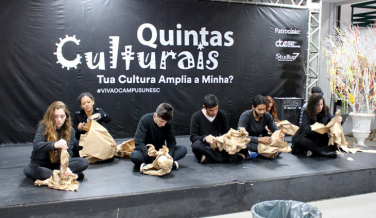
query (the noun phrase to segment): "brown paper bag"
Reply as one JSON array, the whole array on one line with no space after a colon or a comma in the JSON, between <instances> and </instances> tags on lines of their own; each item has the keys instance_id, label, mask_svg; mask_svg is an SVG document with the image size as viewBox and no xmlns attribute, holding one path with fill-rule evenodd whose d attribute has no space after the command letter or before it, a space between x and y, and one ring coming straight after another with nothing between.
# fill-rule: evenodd
<instances>
[{"instance_id":1,"label":"brown paper bag","mask_svg":"<svg viewBox=\"0 0 376 218\"><path fill-rule=\"evenodd\" d=\"M106 160L111 158L114 156L116 149L116 143L114 139L104 127L94 120L92 120L90 130L84 134L80 136L79 146L82 146L83 148L79 153L81 157L84 157L88 159L89 163L93 163L99 160Z\"/></svg>"},{"instance_id":2,"label":"brown paper bag","mask_svg":"<svg viewBox=\"0 0 376 218\"><path fill-rule=\"evenodd\" d=\"M123 144L117 145L115 156L120 157L129 157L132 152L133 152L135 148L135 144L134 139L129 139L131 140L128 140L121 143Z\"/></svg>"},{"instance_id":3,"label":"brown paper bag","mask_svg":"<svg viewBox=\"0 0 376 218\"><path fill-rule=\"evenodd\" d=\"M268 145L261 143L259 143L257 149L259 154L265 157L269 158L273 158L277 157L279 152L287 153L291 152L291 148L290 146L286 146L287 144L288 143L284 141L284 137L283 140L280 136L281 130L278 130L274 132L271 137L272 139L272 143Z\"/></svg>"},{"instance_id":4,"label":"brown paper bag","mask_svg":"<svg viewBox=\"0 0 376 218\"><path fill-rule=\"evenodd\" d=\"M82 128L82 130L86 131L86 132L90 130L91 122L91 120L85 123L84 124Z\"/></svg>"},{"instance_id":5,"label":"brown paper bag","mask_svg":"<svg viewBox=\"0 0 376 218\"><path fill-rule=\"evenodd\" d=\"M284 120L276 122L277 127L282 130L283 130L283 133L293 136L299 129L299 127L290 123L288 120Z\"/></svg>"}]
</instances>

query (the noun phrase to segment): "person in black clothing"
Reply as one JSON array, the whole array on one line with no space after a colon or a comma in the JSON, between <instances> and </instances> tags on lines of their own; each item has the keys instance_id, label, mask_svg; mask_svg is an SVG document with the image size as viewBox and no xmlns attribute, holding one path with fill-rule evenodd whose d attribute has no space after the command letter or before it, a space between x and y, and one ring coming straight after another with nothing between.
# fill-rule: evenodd
<instances>
[{"instance_id":1,"label":"person in black clothing","mask_svg":"<svg viewBox=\"0 0 376 218\"><path fill-rule=\"evenodd\" d=\"M201 110L194 113L191 118L190 135L190 139L192 143L192 151L197 159L200 163L217 162L235 162L240 161L245 159L245 155L240 153L236 155L230 155L225 151L212 150L210 146L214 141L216 137L223 135L229 131L229 125L226 113L219 109L218 100L216 96L211 94L205 95L203 108Z\"/></svg>"},{"instance_id":2,"label":"person in black clothing","mask_svg":"<svg viewBox=\"0 0 376 218\"><path fill-rule=\"evenodd\" d=\"M247 148L249 151L249 156L246 158L254 158L258 155L257 150L258 143L260 142L264 144L269 144L272 142L270 136L266 135L266 131L263 130L267 127L272 133L279 129L278 128L275 123L273 117L270 113L266 112L267 102L266 98L260 95L254 97L252 105L252 109L246 111L241 114L238 124L238 127L244 127L248 133L251 140L251 142L247 144Z\"/></svg>"},{"instance_id":3,"label":"person in black clothing","mask_svg":"<svg viewBox=\"0 0 376 218\"><path fill-rule=\"evenodd\" d=\"M95 120L99 123L102 124L102 122L107 123L111 121L111 119L109 115L104 112L101 108L95 108L93 107L95 103L94 98L92 94L87 92L79 95L78 100L79 103L82 109L82 110L78 111L77 110L73 119L73 126L76 132L75 135L74 146L73 150L74 154L74 156L79 156L79 150L82 150L82 147L79 146L79 142L80 138L81 135L86 133L86 131L82 129L84 124L88 121L91 120Z\"/></svg>"},{"instance_id":4,"label":"person in black clothing","mask_svg":"<svg viewBox=\"0 0 376 218\"><path fill-rule=\"evenodd\" d=\"M71 125L70 113L66 105L63 102L57 101L50 105L38 127L33 143L33 150L31 156L31 162L24 169L24 174L29 178L35 180L37 179L44 180L51 177L54 170L60 168L60 153L61 149L67 150L70 156L67 174L74 172L78 175L78 180L83 180L84 176L82 172L88 167L88 161L84 158L72 158L73 152L72 152L74 137L74 131Z\"/></svg>"},{"instance_id":5,"label":"person in black clothing","mask_svg":"<svg viewBox=\"0 0 376 218\"><path fill-rule=\"evenodd\" d=\"M308 157L313 154L315 155L335 158L337 155L335 151L336 146L328 146L329 138L328 134L321 134L311 131L311 125L317 122L321 123L325 125L331 121L334 116L329 112L329 107L325 105L324 97L320 94L316 93L309 97L307 106L303 113L302 125L292 138L292 154L302 153L306 153ZM336 118L336 122L341 123L343 118L340 116Z\"/></svg>"},{"instance_id":6,"label":"person in black clothing","mask_svg":"<svg viewBox=\"0 0 376 218\"><path fill-rule=\"evenodd\" d=\"M172 121L173 117L173 108L170 104L166 103L161 103L157 108L155 113L149 113L142 116L140 120L134 137L135 141L135 150L131 153L130 158L131 160L136 166L140 166L140 173L143 166L148 163L152 163L156 158L148 156L148 149L146 145L150 144L154 145L155 149L158 150L164 145L168 146L169 151L169 155L174 159L173 168L178 170L179 166L177 161L185 157L187 153L186 147L182 146L176 145L175 135Z\"/></svg>"}]
</instances>

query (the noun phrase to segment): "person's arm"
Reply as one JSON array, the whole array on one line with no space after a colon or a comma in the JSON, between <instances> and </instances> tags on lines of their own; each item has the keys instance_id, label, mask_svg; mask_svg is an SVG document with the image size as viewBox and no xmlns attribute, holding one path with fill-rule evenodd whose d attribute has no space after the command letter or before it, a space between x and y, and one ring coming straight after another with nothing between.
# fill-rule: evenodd
<instances>
[{"instance_id":1,"label":"person's arm","mask_svg":"<svg viewBox=\"0 0 376 218\"><path fill-rule=\"evenodd\" d=\"M250 116L254 115L251 113L253 113L252 111L249 113L245 113L247 112L242 113L242 114L239 119L238 125L238 129L240 127L244 127L245 129L248 133L249 134L248 137L249 138L251 139L251 143L258 143L258 137L252 136L251 135L250 131L249 133L249 128L248 128L250 124Z\"/></svg>"},{"instance_id":2,"label":"person's arm","mask_svg":"<svg viewBox=\"0 0 376 218\"><path fill-rule=\"evenodd\" d=\"M74 129L71 129L70 141L69 142L67 151L70 157L73 157L74 156L73 149L72 151L73 147L75 135L75 133Z\"/></svg>"},{"instance_id":3,"label":"person's arm","mask_svg":"<svg viewBox=\"0 0 376 218\"><path fill-rule=\"evenodd\" d=\"M307 105L307 102L305 102L301 108L299 119L299 127L303 126L302 125L303 119L303 114L305 109Z\"/></svg>"},{"instance_id":4,"label":"person's arm","mask_svg":"<svg viewBox=\"0 0 376 218\"><path fill-rule=\"evenodd\" d=\"M96 119L99 121L107 123L111 121L111 120L110 116L106 113L100 108L96 108L97 112L95 113L98 114L99 117Z\"/></svg>"},{"instance_id":5,"label":"person's arm","mask_svg":"<svg viewBox=\"0 0 376 218\"><path fill-rule=\"evenodd\" d=\"M222 113L223 115L223 128L221 132L222 135L227 133L229 130L230 129L228 119L226 113Z\"/></svg>"},{"instance_id":6,"label":"person's arm","mask_svg":"<svg viewBox=\"0 0 376 218\"><path fill-rule=\"evenodd\" d=\"M166 125L168 129L167 131L166 138L167 147L169 148L169 153L172 158L175 150L176 142L176 140L173 125L172 121L171 121L166 124Z\"/></svg>"},{"instance_id":7,"label":"person's arm","mask_svg":"<svg viewBox=\"0 0 376 218\"><path fill-rule=\"evenodd\" d=\"M266 119L267 125L266 125L271 132L273 133L278 130L279 130L279 129L274 121L273 116L269 113L265 113L264 115Z\"/></svg>"},{"instance_id":8,"label":"person's arm","mask_svg":"<svg viewBox=\"0 0 376 218\"><path fill-rule=\"evenodd\" d=\"M207 136L203 136L199 135L200 129L200 125L199 127L198 120L196 112L195 114L193 114L191 118L190 133L190 140L192 143L198 140L203 141L203 139Z\"/></svg>"},{"instance_id":9,"label":"person's arm","mask_svg":"<svg viewBox=\"0 0 376 218\"><path fill-rule=\"evenodd\" d=\"M148 154L148 150L145 143L147 135L147 132L151 130L148 129L151 127L148 127L147 122L145 119L141 118L141 119L139 122L135 135L134 140L135 138L135 148L138 150L142 151L142 152L145 158Z\"/></svg>"},{"instance_id":10,"label":"person's arm","mask_svg":"<svg viewBox=\"0 0 376 218\"><path fill-rule=\"evenodd\" d=\"M82 119L81 116L81 112L79 111L77 111L73 117L73 127L76 133L83 134L84 134L87 132L83 130L82 129L83 124L79 124L84 122L87 120L83 121L80 119ZM81 126L80 128L78 127Z\"/></svg>"},{"instance_id":11,"label":"person's arm","mask_svg":"<svg viewBox=\"0 0 376 218\"><path fill-rule=\"evenodd\" d=\"M305 135L311 134L315 134L311 129L310 119L307 111L308 110L304 110L302 119L302 123L300 129L301 127L304 134L305 132Z\"/></svg>"},{"instance_id":12,"label":"person's arm","mask_svg":"<svg viewBox=\"0 0 376 218\"><path fill-rule=\"evenodd\" d=\"M33 151L37 152L46 151L46 152L56 150L54 146L55 142L56 141L46 141L46 137L43 133L45 129L45 128L44 124L40 124L35 135L33 143Z\"/></svg>"}]
</instances>

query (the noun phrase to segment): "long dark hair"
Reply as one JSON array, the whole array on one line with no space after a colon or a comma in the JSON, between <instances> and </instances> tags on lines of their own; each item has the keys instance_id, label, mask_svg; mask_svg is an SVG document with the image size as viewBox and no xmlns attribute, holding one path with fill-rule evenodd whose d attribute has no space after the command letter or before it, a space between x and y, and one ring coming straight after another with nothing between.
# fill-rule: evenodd
<instances>
[{"instance_id":1,"label":"long dark hair","mask_svg":"<svg viewBox=\"0 0 376 218\"><path fill-rule=\"evenodd\" d=\"M311 120L317 121L317 115L321 114L323 115L327 115L330 107L326 106L324 98L321 94L316 93L314 94L313 94L309 97L307 107L306 109ZM319 100L323 100L323 108L321 112L317 113L316 110L316 105L321 101Z\"/></svg>"}]
</instances>

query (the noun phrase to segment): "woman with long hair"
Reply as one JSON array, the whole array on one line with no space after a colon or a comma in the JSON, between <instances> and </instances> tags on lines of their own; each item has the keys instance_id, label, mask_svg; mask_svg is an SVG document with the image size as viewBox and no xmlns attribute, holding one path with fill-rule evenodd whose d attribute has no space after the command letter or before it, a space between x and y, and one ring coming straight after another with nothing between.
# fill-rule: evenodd
<instances>
[{"instance_id":1,"label":"woman with long hair","mask_svg":"<svg viewBox=\"0 0 376 218\"><path fill-rule=\"evenodd\" d=\"M72 158L73 153L72 149L74 140L74 130L71 126L71 120L69 111L66 105L60 101L55 101L48 108L39 124L33 143L33 150L31 156L31 163L25 167L24 174L28 177L35 180L37 179L44 180L52 176L53 169L59 169L60 165L60 154L62 149L67 150L70 156L67 174L74 172L78 175L78 180L83 180L84 176L82 172L88 167L88 161L83 158Z\"/></svg>"},{"instance_id":2,"label":"woman with long hair","mask_svg":"<svg viewBox=\"0 0 376 218\"><path fill-rule=\"evenodd\" d=\"M292 154L305 153L309 156L313 155L329 157L335 158L337 155L335 151L336 147L334 146L328 146L329 140L328 134L320 134L312 131L310 126L317 122L321 123L325 125L331 121L334 116L329 112L329 107L325 105L325 101L322 95L315 93L309 97L307 106L305 110L303 111L302 124L301 126L292 139ZM336 117L336 122L341 124L342 120L341 116Z\"/></svg>"},{"instance_id":3,"label":"woman with long hair","mask_svg":"<svg viewBox=\"0 0 376 218\"><path fill-rule=\"evenodd\" d=\"M102 122L107 123L111 121L111 117L100 108L94 108L95 100L94 102L94 97L91 93L87 92L84 93L80 94L78 98L78 102L81 108L81 110L76 112L73 118L73 126L76 132L75 135L74 147L73 151L75 156L79 156L79 152L82 148L83 147L79 147L79 143L80 137L81 135L86 133L87 131L83 130L83 127L86 122L91 120L95 120L99 123L102 124Z\"/></svg>"},{"instance_id":4,"label":"woman with long hair","mask_svg":"<svg viewBox=\"0 0 376 218\"><path fill-rule=\"evenodd\" d=\"M277 110L275 101L274 100L271 96L265 96L266 100L267 100L267 104L266 111L268 112L272 115L273 119L275 122L279 121L277 114Z\"/></svg>"}]
</instances>

